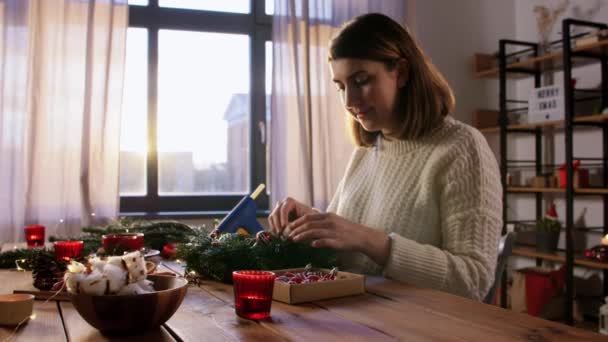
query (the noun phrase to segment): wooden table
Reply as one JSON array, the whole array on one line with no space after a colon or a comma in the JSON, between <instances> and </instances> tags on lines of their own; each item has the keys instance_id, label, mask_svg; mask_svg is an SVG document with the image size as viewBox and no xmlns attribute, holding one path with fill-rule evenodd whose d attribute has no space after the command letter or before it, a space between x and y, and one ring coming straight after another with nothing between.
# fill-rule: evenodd
<instances>
[{"instance_id":1,"label":"wooden table","mask_svg":"<svg viewBox=\"0 0 608 342\"><path fill-rule=\"evenodd\" d=\"M583 341L604 340L608 338L598 334L477 302L449 294L427 289L423 289L381 278L367 278L366 283L367 293L362 295L315 302L301 305L289 305L278 302L273 302L270 320L252 321L239 318L234 314L232 286L209 281L196 286L191 284L183 303L171 319L161 327L144 335L112 340L157 341L225 341L248 340L279 341L285 340L322 341L332 340L365 341L393 340L418 341ZM37 317L21 327L12 338L17 341L110 341L82 319L69 301L36 301L34 308ZM33 289L30 271L0 270L0 293L10 293L15 289ZM7 339L13 332L12 328L0 327L0 341ZM165 267L179 271L175 264L164 263Z\"/></svg>"}]
</instances>

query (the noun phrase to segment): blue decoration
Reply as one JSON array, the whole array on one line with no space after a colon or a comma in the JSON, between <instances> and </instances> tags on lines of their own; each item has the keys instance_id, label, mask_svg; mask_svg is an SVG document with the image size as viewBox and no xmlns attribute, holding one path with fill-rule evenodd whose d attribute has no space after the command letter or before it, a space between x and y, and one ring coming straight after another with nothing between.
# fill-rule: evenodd
<instances>
[{"instance_id":1,"label":"blue decoration","mask_svg":"<svg viewBox=\"0 0 608 342\"><path fill-rule=\"evenodd\" d=\"M223 233L239 233L243 234L242 228L250 235L255 236L257 232L265 230L257 220L256 217L257 206L254 200L249 196L245 196L227 215L219 224L216 229Z\"/></svg>"}]
</instances>

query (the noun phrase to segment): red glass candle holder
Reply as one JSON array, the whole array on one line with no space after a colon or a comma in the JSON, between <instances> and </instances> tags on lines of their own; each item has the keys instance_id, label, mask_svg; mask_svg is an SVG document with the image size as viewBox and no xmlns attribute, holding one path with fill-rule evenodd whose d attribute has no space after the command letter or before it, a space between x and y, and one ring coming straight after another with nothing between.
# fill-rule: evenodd
<instances>
[{"instance_id":1,"label":"red glass candle holder","mask_svg":"<svg viewBox=\"0 0 608 342\"><path fill-rule=\"evenodd\" d=\"M108 254L114 251L130 251L141 250L144 246L144 233L123 233L121 234L108 234L102 236L102 245L104 249Z\"/></svg>"},{"instance_id":2,"label":"red glass candle holder","mask_svg":"<svg viewBox=\"0 0 608 342\"><path fill-rule=\"evenodd\" d=\"M55 256L56 260L61 261L69 261L73 259L81 256L83 248L83 241L58 241L54 243L54 248Z\"/></svg>"},{"instance_id":3,"label":"red glass candle holder","mask_svg":"<svg viewBox=\"0 0 608 342\"><path fill-rule=\"evenodd\" d=\"M27 241L27 247L30 248L44 246L45 236L45 227L40 225L34 225L32 226L28 226L24 228L26 243Z\"/></svg>"},{"instance_id":4,"label":"red glass candle holder","mask_svg":"<svg viewBox=\"0 0 608 342\"><path fill-rule=\"evenodd\" d=\"M234 271L232 275L233 277L235 304L235 311L238 316L248 319L263 319L270 316L271 306L273 294L274 284L276 276L273 272L263 271Z\"/></svg>"}]
</instances>

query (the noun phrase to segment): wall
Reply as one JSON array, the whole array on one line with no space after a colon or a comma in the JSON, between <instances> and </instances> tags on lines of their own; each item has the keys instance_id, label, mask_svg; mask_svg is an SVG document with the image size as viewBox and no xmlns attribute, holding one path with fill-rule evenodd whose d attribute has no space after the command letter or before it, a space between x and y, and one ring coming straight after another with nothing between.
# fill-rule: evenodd
<instances>
[{"instance_id":1,"label":"wall","mask_svg":"<svg viewBox=\"0 0 608 342\"><path fill-rule=\"evenodd\" d=\"M438 68L445 76L455 92L456 104L455 117L467 123L471 123L471 113L475 110L481 108L498 108L498 89L497 82L493 80L477 80L473 78L472 67L472 57L475 52L483 52L490 53L498 50L498 39L505 37L513 37L515 33L515 25L514 4L513 0L462 0L456 1L434 0L415 1L414 11L415 17L413 30L423 48Z\"/></svg>"}]
</instances>

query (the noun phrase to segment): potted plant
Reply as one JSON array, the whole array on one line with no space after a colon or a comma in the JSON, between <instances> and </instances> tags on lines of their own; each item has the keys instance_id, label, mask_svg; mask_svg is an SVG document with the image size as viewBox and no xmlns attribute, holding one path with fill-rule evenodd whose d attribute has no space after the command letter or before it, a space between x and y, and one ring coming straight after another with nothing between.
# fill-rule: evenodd
<instances>
[{"instance_id":1,"label":"potted plant","mask_svg":"<svg viewBox=\"0 0 608 342\"><path fill-rule=\"evenodd\" d=\"M558 243L561 230L561 225L559 221L555 219L548 217L544 217L537 221L536 226L536 246L539 251L548 252L556 252Z\"/></svg>"}]
</instances>

